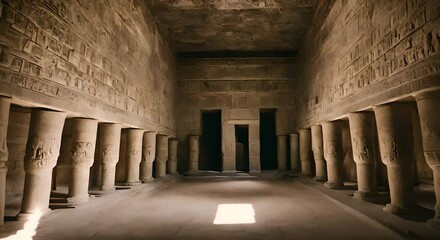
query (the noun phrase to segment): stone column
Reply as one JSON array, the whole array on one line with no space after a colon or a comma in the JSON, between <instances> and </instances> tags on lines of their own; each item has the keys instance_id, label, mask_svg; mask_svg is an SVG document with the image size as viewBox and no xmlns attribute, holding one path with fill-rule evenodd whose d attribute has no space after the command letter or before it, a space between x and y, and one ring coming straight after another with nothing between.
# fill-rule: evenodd
<instances>
[{"instance_id":1,"label":"stone column","mask_svg":"<svg viewBox=\"0 0 440 240\"><path fill-rule=\"evenodd\" d=\"M171 139L169 139L168 156L169 158L167 162L167 173L175 175L177 174L177 161L178 163L177 156L177 151L178 143L177 139L173 138Z\"/></svg>"},{"instance_id":2,"label":"stone column","mask_svg":"<svg viewBox=\"0 0 440 240\"><path fill-rule=\"evenodd\" d=\"M440 90L427 92L416 95L416 100L420 118L424 155L427 163L433 171L434 185L436 198L435 213L435 217L428 222L428 225L440 231L440 116L439 112L440 106Z\"/></svg>"},{"instance_id":3,"label":"stone column","mask_svg":"<svg viewBox=\"0 0 440 240\"><path fill-rule=\"evenodd\" d=\"M384 211L397 214L402 213L406 213L415 207L415 198L413 188L413 178L412 169L413 163L412 144L411 117L411 112L407 103L391 103L374 108L376 119L381 158L383 162L387 167L388 179L389 183L391 203L386 205Z\"/></svg>"},{"instance_id":4,"label":"stone column","mask_svg":"<svg viewBox=\"0 0 440 240\"><path fill-rule=\"evenodd\" d=\"M199 152L199 136L194 135L190 135L189 137L188 135L188 172L190 173L194 173L198 172Z\"/></svg>"},{"instance_id":5,"label":"stone column","mask_svg":"<svg viewBox=\"0 0 440 240\"><path fill-rule=\"evenodd\" d=\"M319 181L323 181L327 180L327 177L326 162L324 158L323 143L323 139L322 126L320 125L313 125L315 126L311 126L311 136L312 148L315 164L315 168L316 172L315 175L314 180Z\"/></svg>"},{"instance_id":6,"label":"stone column","mask_svg":"<svg viewBox=\"0 0 440 240\"><path fill-rule=\"evenodd\" d=\"M0 225L4 224L5 203L6 185L6 179L7 167L6 162L7 164L9 154L7 146L7 133L9 121L10 103L10 98L0 97Z\"/></svg>"},{"instance_id":7,"label":"stone column","mask_svg":"<svg viewBox=\"0 0 440 240\"><path fill-rule=\"evenodd\" d=\"M157 145L156 148L156 159L154 164L155 168L155 173L157 178L164 177L166 176L166 166L168 158L168 135L158 134L156 140Z\"/></svg>"},{"instance_id":8,"label":"stone column","mask_svg":"<svg viewBox=\"0 0 440 240\"><path fill-rule=\"evenodd\" d=\"M66 113L40 109L33 109L31 115L31 119L28 139L26 148L24 169L26 173L22 203L21 209L21 213L43 213L49 210L48 208L49 204L51 188L52 170L56 164L60 149L62 132L66 116Z\"/></svg>"},{"instance_id":9,"label":"stone column","mask_svg":"<svg viewBox=\"0 0 440 240\"><path fill-rule=\"evenodd\" d=\"M356 163L357 179L358 190L352 195L356 198L360 198L361 199L371 197L377 195L376 186L376 163L375 140L375 122L374 113L370 112L360 112L356 113L351 113L348 115L349 121L351 140L353 152L353 158Z\"/></svg>"},{"instance_id":10,"label":"stone column","mask_svg":"<svg viewBox=\"0 0 440 240\"><path fill-rule=\"evenodd\" d=\"M299 130L299 152L301 164L301 175L304 175L309 176L312 174L311 157L311 135L310 130L306 130L302 129L304 130Z\"/></svg>"},{"instance_id":11,"label":"stone column","mask_svg":"<svg viewBox=\"0 0 440 240\"><path fill-rule=\"evenodd\" d=\"M140 180L145 183L146 182L152 182L153 180L153 163L155 159L156 149L156 132L154 131L147 131L149 132L145 132L143 136L142 159L140 166Z\"/></svg>"},{"instance_id":12,"label":"stone column","mask_svg":"<svg viewBox=\"0 0 440 240\"><path fill-rule=\"evenodd\" d=\"M119 155L121 134L121 125L113 123L102 123L100 127L99 137L100 141L100 156L102 167L102 171L101 178L102 176L101 185L101 191L106 192L115 191L115 181L116 165L119 159Z\"/></svg>"},{"instance_id":13,"label":"stone column","mask_svg":"<svg viewBox=\"0 0 440 240\"><path fill-rule=\"evenodd\" d=\"M127 179L125 185L130 186L139 185L141 184L140 177L140 165L142 157L142 145L144 130L140 129L127 129L127 137L126 160L126 171L127 169L126 175Z\"/></svg>"},{"instance_id":14,"label":"stone column","mask_svg":"<svg viewBox=\"0 0 440 240\"><path fill-rule=\"evenodd\" d=\"M291 167L291 171L294 173L298 173L300 170L300 166L299 147L299 135L296 133L288 135L290 136L290 155Z\"/></svg>"},{"instance_id":15,"label":"stone column","mask_svg":"<svg viewBox=\"0 0 440 240\"><path fill-rule=\"evenodd\" d=\"M278 172L285 172L287 169L287 135L277 135L277 148Z\"/></svg>"},{"instance_id":16,"label":"stone column","mask_svg":"<svg viewBox=\"0 0 440 240\"><path fill-rule=\"evenodd\" d=\"M92 119L78 118L73 120L72 129L71 150L72 154L71 159L71 179L69 184L68 199L69 203L79 204L84 203L89 201L89 196L88 192L90 168L93 164L94 160L97 131L98 121Z\"/></svg>"},{"instance_id":17,"label":"stone column","mask_svg":"<svg viewBox=\"0 0 440 240\"><path fill-rule=\"evenodd\" d=\"M340 188L344 186L343 179L343 162L342 143L342 139L341 130L338 121L334 121L332 122L326 122L322 124L323 137L323 141L324 157L327 162L327 174L328 180L324 185L328 187L334 189Z\"/></svg>"}]
</instances>

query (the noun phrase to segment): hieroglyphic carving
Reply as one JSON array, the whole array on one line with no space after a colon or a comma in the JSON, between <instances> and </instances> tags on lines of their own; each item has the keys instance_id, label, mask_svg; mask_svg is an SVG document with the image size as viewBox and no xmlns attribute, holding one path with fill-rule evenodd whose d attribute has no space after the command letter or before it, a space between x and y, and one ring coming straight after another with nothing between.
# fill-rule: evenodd
<instances>
[{"instance_id":1,"label":"hieroglyphic carving","mask_svg":"<svg viewBox=\"0 0 440 240\"><path fill-rule=\"evenodd\" d=\"M60 149L59 143L56 138L44 138L37 136L30 136L30 143L27 150L27 156L25 160L26 166L31 167L43 168L44 167L55 167L57 159L59 155L59 147Z\"/></svg>"},{"instance_id":2,"label":"hieroglyphic carving","mask_svg":"<svg viewBox=\"0 0 440 240\"><path fill-rule=\"evenodd\" d=\"M370 148L371 148L368 140L366 137L362 137L352 136L353 146L353 153L354 161L357 163L367 163L371 162L370 155Z\"/></svg>"},{"instance_id":3,"label":"hieroglyphic carving","mask_svg":"<svg viewBox=\"0 0 440 240\"><path fill-rule=\"evenodd\" d=\"M380 148L381 150L382 160L384 164L394 164L398 163L399 159L399 151L398 146L396 142L395 137L391 136L383 136L379 138Z\"/></svg>"},{"instance_id":4,"label":"hieroglyphic carving","mask_svg":"<svg viewBox=\"0 0 440 240\"><path fill-rule=\"evenodd\" d=\"M72 165L74 166L85 165L83 164L89 165L93 164L94 152L94 143L92 142L75 142L72 147Z\"/></svg>"},{"instance_id":5,"label":"hieroglyphic carving","mask_svg":"<svg viewBox=\"0 0 440 240\"><path fill-rule=\"evenodd\" d=\"M119 158L118 152L119 147L118 145L108 144L104 146L103 145L101 152L101 157L102 163L107 164L115 164L118 162Z\"/></svg>"},{"instance_id":6,"label":"hieroglyphic carving","mask_svg":"<svg viewBox=\"0 0 440 240\"><path fill-rule=\"evenodd\" d=\"M344 160L340 157L341 154L338 148L338 143L334 141L325 141L324 144L324 155L326 160L329 161L340 161Z\"/></svg>"}]
</instances>

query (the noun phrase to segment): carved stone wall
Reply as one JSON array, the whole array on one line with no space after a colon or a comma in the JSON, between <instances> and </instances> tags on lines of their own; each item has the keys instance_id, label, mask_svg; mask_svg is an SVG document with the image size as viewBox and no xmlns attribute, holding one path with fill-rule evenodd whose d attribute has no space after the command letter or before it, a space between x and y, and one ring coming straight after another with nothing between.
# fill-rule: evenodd
<instances>
[{"instance_id":1,"label":"carved stone wall","mask_svg":"<svg viewBox=\"0 0 440 240\"><path fill-rule=\"evenodd\" d=\"M0 3L0 94L10 96L17 101L24 101L33 105L53 108L106 121L120 122L130 126L156 130L171 134L175 132L174 114L175 88L176 90L174 57L166 42L160 35L147 11L143 1L137 0L113 0L109 1L99 0L90 1L84 0L7 0Z\"/></svg>"},{"instance_id":2,"label":"carved stone wall","mask_svg":"<svg viewBox=\"0 0 440 240\"><path fill-rule=\"evenodd\" d=\"M294 123L294 103L291 97L291 81L293 77L293 59L273 59L179 59L177 72L178 84L178 106L177 135L179 142L179 159L187 159L186 142L188 135L201 135L201 114L202 110L218 109L222 110L222 128L223 136L222 140L224 159L235 159L235 141L234 124L244 124L250 126L250 156L254 159L259 158L259 109L263 108L270 109L276 109L276 130L278 135L286 135L293 131ZM179 171L185 170L185 161L180 161ZM229 168L235 168L235 164L231 162Z\"/></svg>"},{"instance_id":3,"label":"carved stone wall","mask_svg":"<svg viewBox=\"0 0 440 240\"><path fill-rule=\"evenodd\" d=\"M317 11L317 15L305 38L304 44L298 56L298 75L295 86L295 96L298 102L305 103L299 105L297 128L306 127L322 121L335 119L348 112L355 111L395 99L404 97L413 92L428 88L440 86L438 79L440 74L440 1L430 0L357 0L350 1L337 0L333 1L322 1Z\"/></svg>"}]
</instances>

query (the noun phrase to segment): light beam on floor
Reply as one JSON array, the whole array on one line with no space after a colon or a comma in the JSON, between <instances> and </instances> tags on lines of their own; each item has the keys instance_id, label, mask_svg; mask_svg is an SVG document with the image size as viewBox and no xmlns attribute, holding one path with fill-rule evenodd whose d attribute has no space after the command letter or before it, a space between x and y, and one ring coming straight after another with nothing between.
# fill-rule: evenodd
<instances>
[{"instance_id":1,"label":"light beam on floor","mask_svg":"<svg viewBox=\"0 0 440 240\"><path fill-rule=\"evenodd\" d=\"M216 215L213 224L219 225L224 224L255 224L255 212L252 204L245 204L239 203L241 204L218 204Z\"/></svg>"},{"instance_id":2,"label":"light beam on floor","mask_svg":"<svg viewBox=\"0 0 440 240\"><path fill-rule=\"evenodd\" d=\"M36 228L38 227L39 221L42 215L42 213L38 212L36 213L30 214L28 215L25 223L22 230L17 231L16 234L10 236L4 239L7 240L32 240L34 235L36 234Z\"/></svg>"}]
</instances>

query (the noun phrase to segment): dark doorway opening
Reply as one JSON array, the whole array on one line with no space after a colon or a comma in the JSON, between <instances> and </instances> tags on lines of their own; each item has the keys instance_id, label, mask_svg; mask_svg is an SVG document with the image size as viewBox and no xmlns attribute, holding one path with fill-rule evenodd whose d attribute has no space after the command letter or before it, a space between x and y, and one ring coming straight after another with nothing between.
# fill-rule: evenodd
<instances>
[{"instance_id":1,"label":"dark doorway opening","mask_svg":"<svg viewBox=\"0 0 440 240\"><path fill-rule=\"evenodd\" d=\"M249 126L247 125L235 125L236 148L236 170L239 171L245 172L249 172Z\"/></svg>"},{"instance_id":2,"label":"dark doorway opening","mask_svg":"<svg viewBox=\"0 0 440 240\"><path fill-rule=\"evenodd\" d=\"M216 171L221 172L222 168L221 140L222 141L221 134L221 110L214 110L202 112L202 133L200 141L200 149L199 170L212 171Z\"/></svg>"},{"instance_id":3,"label":"dark doorway opening","mask_svg":"<svg viewBox=\"0 0 440 240\"><path fill-rule=\"evenodd\" d=\"M261 109L260 112L260 152L261 170L277 170L277 148L276 125L276 109Z\"/></svg>"}]
</instances>

